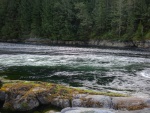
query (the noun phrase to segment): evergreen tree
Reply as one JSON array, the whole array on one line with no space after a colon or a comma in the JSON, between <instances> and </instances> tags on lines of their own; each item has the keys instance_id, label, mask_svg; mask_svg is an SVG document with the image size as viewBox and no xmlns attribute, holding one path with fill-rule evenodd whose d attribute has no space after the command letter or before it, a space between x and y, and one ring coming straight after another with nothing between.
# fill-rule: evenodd
<instances>
[{"instance_id":1,"label":"evergreen tree","mask_svg":"<svg viewBox=\"0 0 150 113\"><path fill-rule=\"evenodd\" d=\"M127 20L126 16L127 16L125 12L127 11L125 11L125 7L126 3L125 5L125 0L114 0L113 6L112 17L112 24L111 22L112 26L112 29L115 35L116 33L120 39L121 35L125 32L126 18Z\"/></svg>"},{"instance_id":2,"label":"evergreen tree","mask_svg":"<svg viewBox=\"0 0 150 113\"><path fill-rule=\"evenodd\" d=\"M1 30L5 23L5 15L7 10L6 9L8 4L8 0L0 0L0 37L2 34ZM0 38L2 38L1 36Z\"/></svg>"},{"instance_id":3,"label":"evergreen tree","mask_svg":"<svg viewBox=\"0 0 150 113\"><path fill-rule=\"evenodd\" d=\"M96 0L95 5L95 7L93 11L94 26L94 30L98 33L95 34L99 35L109 31L111 27L111 10L110 12L111 6L111 1L109 0Z\"/></svg>"},{"instance_id":4,"label":"evergreen tree","mask_svg":"<svg viewBox=\"0 0 150 113\"><path fill-rule=\"evenodd\" d=\"M19 19L19 6L20 0L9 0L8 3L7 8L5 12L5 17L4 24L1 30L2 36L3 38L7 39L18 38L20 34L20 30Z\"/></svg>"},{"instance_id":5,"label":"evergreen tree","mask_svg":"<svg viewBox=\"0 0 150 113\"><path fill-rule=\"evenodd\" d=\"M74 15L73 12L73 7L72 0L61 0L59 1L54 4L53 19L53 36L56 37L58 38L56 39L63 40L61 39L66 40L71 39L73 36L74 38L73 27L72 23Z\"/></svg>"},{"instance_id":6,"label":"evergreen tree","mask_svg":"<svg viewBox=\"0 0 150 113\"><path fill-rule=\"evenodd\" d=\"M133 40L140 39L144 40L144 38L149 39L150 29L150 0L0 0L0 37L6 40L11 39L17 38L19 39L33 37L39 37L43 38L44 37L49 38L53 40L86 40L94 38L96 39L99 38L112 40L116 39L123 40Z\"/></svg>"},{"instance_id":7,"label":"evergreen tree","mask_svg":"<svg viewBox=\"0 0 150 113\"><path fill-rule=\"evenodd\" d=\"M31 31L31 36L34 37L39 37L41 34L41 19L42 21L41 16L41 6L42 0L32 0L32 4L33 8L32 12L32 16Z\"/></svg>"},{"instance_id":8,"label":"evergreen tree","mask_svg":"<svg viewBox=\"0 0 150 113\"><path fill-rule=\"evenodd\" d=\"M43 0L42 3L42 14L41 12L42 20L42 24L41 22L42 26L42 33L44 37L50 38L52 35L53 24L53 20L54 16L53 17L54 7L54 0Z\"/></svg>"},{"instance_id":9,"label":"evergreen tree","mask_svg":"<svg viewBox=\"0 0 150 113\"><path fill-rule=\"evenodd\" d=\"M32 3L31 5L31 0L21 0L20 9L19 7L20 13L20 20L21 30L21 34L24 38L25 35L25 37L29 37L30 31L31 33L31 29L32 17L31 19L32 15L32 5L31 7Z\"/></svg>"},{"instance_id":10,"label":"evergreen tree","mask_svg":"<svg viewBox=\"0 0 150 113\"><path fill-rule=\"evenodd\" d=\"M135 0L127 0L125 3L125 8L126 18L125 29L126 29L124 33L122 34L124 34L123 38L126 40L132 40L133 35L135 31Z\"/></svg>"},{"instance_id":11,"label":"evergreen tree","mask_svg":"<svg viewBox=\"0 0 150 113\"><path fill-rule=\"evenodd\" d=\"M79 21L78 28L77 36L80 37L80 40L88 40L86 39L90 37L88 37L92 28L92 23L93 25L92 20L87 9L87 7L85 3L84 2L80 2L75 4L75 8L77 13L76 14L77 21Z\"/></svg>"}]
</instances>

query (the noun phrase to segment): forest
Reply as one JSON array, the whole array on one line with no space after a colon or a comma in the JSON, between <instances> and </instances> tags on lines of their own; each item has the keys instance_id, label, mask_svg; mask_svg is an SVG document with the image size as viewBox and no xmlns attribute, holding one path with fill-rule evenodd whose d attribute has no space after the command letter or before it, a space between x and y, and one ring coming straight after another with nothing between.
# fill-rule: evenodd
<instances>
[{"instance_id":1,"label":"forest","mask_svg":"<svg viewBox=\"0 0 150 113\"><path fill-rule=\"evenodd\" d=\"M0 0L0 39L6 40L11 39L25 39L30 37L47 38L54 40L87 40L91 39L110 40L132 41L133 40L150 40L150 0Z\"/></svg>"}]
</instances>

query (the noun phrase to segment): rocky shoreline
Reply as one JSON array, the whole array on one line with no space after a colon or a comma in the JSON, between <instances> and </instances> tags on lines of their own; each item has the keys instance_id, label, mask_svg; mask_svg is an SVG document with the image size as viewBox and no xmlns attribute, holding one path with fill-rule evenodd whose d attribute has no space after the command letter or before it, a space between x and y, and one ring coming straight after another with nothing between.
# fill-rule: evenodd
<instances>
[{"instance_id":1,"label":"rocky shoreline","mask_svg":"<svg viewBox=\"0 0 150 113\"><path fill-rule=\"evenodd\" d=\"M56 45L71 46L83 46L88 47L86 46L95 47L107 47L122 48L135 48L150 49L150 40L136 41L121 41L113 40L115 41L111 40L99 40L95 39L82 41L78 41L64 40L66 41L58 40L51 40L47 38L27 38L29 39L15 40L17 39L5 40L0 40L0 42L18 43L19 42L27 44L35 44L50 45Z\"/></svg>"},{"instance_id":2,"label":"rocky shoreline","mask_svg":"<svg viewBox=\"0 0 150 113\"><path fill-rule=\"evenodd\" d=\"M52 105L64 109L62 108L67 108L67 112L66 109L61 111L61 113L82 113L79 111L84 111L90 113L125 113L127 113L122 111L127 110L132 113L136 113L136 110L142 110L142 111L146 109L146 111L150 109L150 98L130 97L126 96L126 95L108 92L95 92L87 90L83 90L69 87L57 84L41 82L27 81L16 81L4 80L4 81L0 89L0 102L4 104L2 105L3 109L8 109L14 111L29 111L34 109L42 105ZM145 113L143 112L137 111L137 113ZM77 111L72 112L73 109ZM95 112L88 112L89 110ZM118 110L121 110L121 112L118 112ZM104 110L100 109L99 108L103 108ZM86 108L91 108L89 109L84 109ZM98 111L96 110L99 109Z\"/></svg>"},{"instance_id":3,"label":"rocky shoreline","mask_svg":"<svg viewBox=\"0 0 150 113\"><path fill-rule=\"evenodd\" d=\"M116 47L125 48L129 47L130 49L130 47L139 48L143 48L145 49L150 48L150 40L140 41L120 41L104 40L96 40L80 41L67 41L55 40L53 41L49 39L32 38L31 38L25 40L22 42L29 44L40 44L55 45L61 45L76 46L86 46L101 47Z\"/></svg>"}]
</instances>

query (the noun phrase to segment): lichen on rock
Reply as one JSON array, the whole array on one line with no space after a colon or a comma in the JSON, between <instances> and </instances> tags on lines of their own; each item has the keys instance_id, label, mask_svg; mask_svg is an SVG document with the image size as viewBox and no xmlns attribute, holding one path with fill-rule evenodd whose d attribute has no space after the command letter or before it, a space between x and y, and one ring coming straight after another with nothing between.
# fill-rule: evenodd
<instances>
[{"instance_id":1,"label":"lichen on rock","mask_svg":"<svg viewBox=\"0 0 150 113\"><path fill-rule=\"evenodd\" d=\"M112 98L113 108L116 109L121 109L134 110L138 110L146 108L150 108L150 99L143 98L133 97L114 97Z\"/></svg>"},{"instance_id":2,"label":"lichen on rock","mask_svg":"<svg viewBox=\"0 0 150 113\"><path fill-rule=\"evenodd\" d=\"M0 92L0 98L2 95L2 100L5 96L5 102L3 106L3 108L20 111L32 110L40 105L50 104L55 106L63 108L73 106L71 105L73 98L77 98L80 95L99 94L102 94L98 92L92 92L87 90L83 90L72 88L57 84L41 82L34 82L20 81L16 81L18 82L6 83L1 87ZM3 92L3 96L2 94Z\"/></svg>"},{"instance_id":3,"label":"lichen on rock","mask_svg":"<svg viewBox=\"0 0 150 113\"><path fill-rule=\"evenodd\" d=\"M138 98L132 97L128 97L124 95L115 93L105 92L104 93L100 92L94 92L89 90L85 90L73 88L57 84L43 82L23 81L14 81L10 82L11 81L4 83L2 87L0 89L0 101L4 102L3 108L18 111L26 111L31 110L41 105L51 105L56 106L61 108L72 107L80 107L101 108L105 108L110 109L108 108L118 109L137 110L139 109L150 108L150 99Z\"/></svg>"}]
</instances>

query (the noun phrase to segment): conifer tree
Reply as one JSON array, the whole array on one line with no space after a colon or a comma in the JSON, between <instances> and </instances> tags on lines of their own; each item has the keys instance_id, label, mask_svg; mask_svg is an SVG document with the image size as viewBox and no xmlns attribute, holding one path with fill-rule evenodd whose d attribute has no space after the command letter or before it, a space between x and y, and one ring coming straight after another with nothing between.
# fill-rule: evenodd
<instances>
[{"instance_id":1,"label":"conifer tree","mask_svg":"<svg viewBox=\"0 0 150 113\"><path fill-rule=\"evenodd\" d=\"M20 22L21 30L21 34L24 38L25 35L26 38L30 36L29 35L31 31L32 16L32 5L31 0L21 0L19 11L20 11Z\"/></svg>"}]
</instances>

